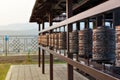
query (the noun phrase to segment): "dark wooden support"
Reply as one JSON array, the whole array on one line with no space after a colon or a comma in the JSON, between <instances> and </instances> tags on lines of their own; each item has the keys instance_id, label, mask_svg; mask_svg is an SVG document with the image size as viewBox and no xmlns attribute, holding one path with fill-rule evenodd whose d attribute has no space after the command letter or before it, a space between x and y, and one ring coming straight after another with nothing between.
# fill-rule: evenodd
<instances>
[{"instance_id":1,"label":"dark wooden support","mask_svg":"<svg viewBox=\"0 0 120 80\"><path fill-rule=\"evenodd\" d=\"M103 21L103 16L101 15L99 16L97 16L96 21L96 26L98 27L102 27L103 26L103 22L102 19Z\"/></svg>"},{"instance_id":2,"label":"dark wooden support","mask_svg":"<svg viewBox=\"0 0 120 80\"><path fill-rule=\"evenodd\" d=\"M78 22L80 21L76 22L76 29L79 30L80 30L80 22ZM80 61L78 60L79 56L79 53L77 53L76 56L76 61Z\"/></svg>"},{"instance_id":3,"label":"dark wooden support","mask_svg":"<svg viewBox=\"0 0 120 80\"><path fill-rule=\"evenodd\" d=\"M67 27L67 50L68 58L74 59L73 58L73 54L69 52L69 32L73 31L72 30L72 24L68 24ZM72 1L74 0L66 0L66 17L68 18L72 17ZM68 80L73 80L74 79L73 76L73 66L69 64L67 64L68 72L67 70L68 73L67 78L68 76Z\"/></svg>"},{"instance_id":4,"label":"dark wooden support","mask_svg":"<svg viewBox=\"0 0 120 80\"><path fill-rule=\"evenodd\" d=\"M97 27L97 18L94 18L96 19L92 21L93 25L93 29L96 29Z\"/></svg>"},{"instance_id":5,"label":"dark wooden support","mask_svg":"<svg viewBox=\"0 0 120 80\"><path fill-rule=\"evenodd\" d=\"M53 54L50 53L50 80L53 80ZM49 13L49 26L52 26L52 13ZM53 50L53 47L51 47L50 50ZM52 30L50 30L50 33L52 33Z\"/></svg>"},{"instance_id":6,"label":"dark wooden support","mask_svg":"<svg viewBox=\"0 0 120 80\"><path fill-rule=\"evenodd\" d=\"M45 74L45 52L46 51L42 50L42 74ZM44 28L44 21L42 21L42 31ZM43 32L43 34L44 34L44 33Z\"/></svg>"},{"instance_id":7,"label":"dark wooden support","mask_svg":"<svg viewBox=\"0 0 120 80\"><path fill-rule=\"evenodd\" d=\"M85 28L89 28L89 19L86 19L85 22Z\"/></svg>"},{"instance_id":8,"label":"dark wooden support","mask_svg":"<svg viewBox=\"0 0 120 80\"><path fill-rule=\"evenodd\" d=\"M80 22L78 22L80 21L76 22L77 30L80 30Z\"/></svg>"},{"instance_id":9,"label":"dark wooden support","mask_svg":"<svg viewBox=\"0 0 120 80\"><path fill-rule=\"evenodd\" d=\"M120 26L120 8L117 8L113 13L113 27L117 27Z\"/></svg>"},{"instance_id":10,"label":"dark wooden support","mask_svg":"<svg viewBox=\"0 0 120 80\"><path fill-rule=\"evenodd\" d=\"M40 51L41 53L40 44L39 42L38 46L39 44L38 49L38 67L42 66L40 65L41 63L41 55ZM40 23L38 23L39 27L38 26L38 31L42 30L41 29ZM40 32L38 35L40 36Z\"/></svg>"}]
</instances>

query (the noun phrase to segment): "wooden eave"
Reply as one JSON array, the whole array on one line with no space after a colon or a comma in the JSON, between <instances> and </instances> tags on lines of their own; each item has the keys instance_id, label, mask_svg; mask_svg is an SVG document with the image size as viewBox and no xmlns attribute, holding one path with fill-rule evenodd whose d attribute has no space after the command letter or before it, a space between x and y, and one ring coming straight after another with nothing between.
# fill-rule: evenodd
<instances>
[{"instance_id":1,"label":"wooden eave","mask_svg":"<svg viewBox=\"0 0 120 80\"><path fill-rule=\"evenodd\" d=\"M67 12L66 11L66 0L36 0L34 7L32 11L31 17L30 18L30 22L41 22L44 18L44 21L48 21L48 14L52 12L53 18L53 20L56 16L57 17L63 13ZM102 4L100 3L104 2L108 0L73 0L74 4L73 2L73 14L75 15L88 9L98 5L98 4Z\"/></svg>"}]
</instances>

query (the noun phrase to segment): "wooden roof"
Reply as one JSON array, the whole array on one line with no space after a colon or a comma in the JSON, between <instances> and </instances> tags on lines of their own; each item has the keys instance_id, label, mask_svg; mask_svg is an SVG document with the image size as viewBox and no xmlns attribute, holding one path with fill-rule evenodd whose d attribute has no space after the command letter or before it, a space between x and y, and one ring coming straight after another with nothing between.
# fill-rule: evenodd
<instances>
[{"instance_id":1,"label":"wooden roof","mask_svg":"<svg viewBox=\"0 0 120 80\"><path fill-rule=\"evenodd\" d=\"M32 13L30 18L30 22L41 22L42 20L47 21L48 21L48 14L51 13L52 13L53 17L53 20L56 21L60 21L58 17L62 15L61 14L66 12L66 0L36 0L34 7L32 11ZM105 1L108 1L106 0L73 0L73 15L77 14L84 11L97 5ZM63 17L65 17L64 15Z\"/></svg>"}]
</instances>

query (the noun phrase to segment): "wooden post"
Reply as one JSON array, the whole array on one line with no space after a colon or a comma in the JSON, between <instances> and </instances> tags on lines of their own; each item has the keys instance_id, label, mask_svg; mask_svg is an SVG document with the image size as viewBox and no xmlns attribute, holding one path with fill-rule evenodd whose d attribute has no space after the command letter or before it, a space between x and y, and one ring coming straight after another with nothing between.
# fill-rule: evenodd
<instances>
[{"instance_id":1,"label":"wooden post","mask_svg":"<svg viewBox=\"0 0 120 80\"><path fill-rule=\"evenodd\" d=\"M50 54L50 80L53 80L53 54ZM52 13L49 13L49 26L52 26ZM52 50L54 48L51 47L50 49ZM52 30L49 32L52 33Z\"/></svg>"},{"instance_id":2,"label":"wooden post","mask_svg":"<svg viewBox=\"0 0 120 80\"><path fill-rule=\"evenodd\" d=\"M42 48L42 74L45 74L45 52ZM42 21L42 29L44 29L44 21ZM43 34L44 34L44 33L43 32Z\"/></svg>"},{"instance_id":3,"label":"wooden post","mask_svg":"<svg viewBox=\"0 0 120 80\"><path fill-rule=\"evenodd\" d=\"M120 28L120 8L117 8L113 13L113 26L114 28L119 26Z\"/></svg>"},{"instance_id":4,"label":"wooden post","mask_svg":"<svg viewBox=\"0 0 120 80\"><path fill-rule=\"evenodd\" d=\"M76 29L79 30L80 30L80 22L78 22L80 21L76 22ZM76 61L80 61L78 60L79 56L79 51L76 55Z\"/></svg>"},{"instance_id":5,"label":"wooden post","mask_svg":"<svg viewBox=\"0 0 120 80\"><path fill-rule=\"evenodd\" d=\"M96 26L99 27L103 27L103 21L102 23L103 17L104 16L98 16L96 19Z\"/></svg>"},{"instance_id":6,"label":"wooden post","mask_svg":"<svg viewBox=\"0 0 120 80\"><path fill-rule=\"evenodd\" d=\"M69 32L73 31L72 30L72 24L68 24L67 27L67 50L68 58L74 59L73 58L73 54L69 53ZM66 0L66 17L69 18L72 16L72 1L74 0ZM68 76L67 74L68 80L73 80L73 66L69 64L67 64L68 72Z\"/></svg>"},{"instance_id":7,"label":"wooden post","mask_svg":"<svg viewBox=\"0 0 120 80\"><path fill-rule=\"evenodd\" d=\"M40 43L37 45L39 45L38 48L38 67L42 66L40 65L41 63L41 55L40 51L41 51L40 47ZM38 23L39 27L38 26L38 31L42 30L41 29L40 23ZM40 36L40 32L38 35Z\"/></svg>"}]
</instances>

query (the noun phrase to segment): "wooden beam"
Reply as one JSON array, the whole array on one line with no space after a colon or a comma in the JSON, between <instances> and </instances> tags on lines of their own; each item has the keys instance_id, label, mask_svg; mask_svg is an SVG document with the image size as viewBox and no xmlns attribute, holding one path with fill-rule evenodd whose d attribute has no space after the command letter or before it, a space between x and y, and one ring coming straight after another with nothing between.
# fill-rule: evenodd
<instances>
[{"instance_id":1,"label":"wooden beam","mask_svg":"<svg viewBox=\"0 0 120 80\"><path fill-rule=\"evenodd\" d=\"M57 28L61 26L63 26L67 24L73 23L80 20L90 17L97 15L101 13L116 9L116 8L120 7L120 0L110 0L108 1L107 1L99 5L88 10L74 16L70 18L56 24L42 31L40 31L40 33L51 30L55 28Z\"/></svg>"}]
</instances>

